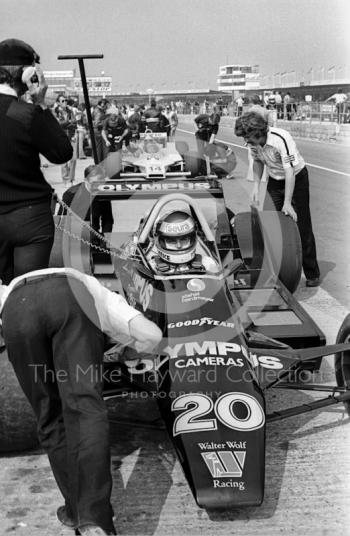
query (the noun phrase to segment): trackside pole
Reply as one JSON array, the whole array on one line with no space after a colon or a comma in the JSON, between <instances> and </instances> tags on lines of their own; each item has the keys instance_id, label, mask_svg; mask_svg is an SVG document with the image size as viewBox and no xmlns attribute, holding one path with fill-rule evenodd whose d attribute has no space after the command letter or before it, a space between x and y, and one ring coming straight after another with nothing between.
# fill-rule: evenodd
<instances>
[{"instance_id":1,"label":"trackside pole","mask_svg":"<svg viewBox=\"0 0 350 536\"><path fill-rule=\"evenodd\" d=\"M94 160L95 164L98 164L98 158L95 138L92 119L90 102L89 97L84 64L84 59L101 59L104 57L103 54L95 54L91 55L59 55L57 60L69 60L76 59L78 60L81 79L86 110L88 123L90 134L92 150Z\"/></svg>"}]
</instances>

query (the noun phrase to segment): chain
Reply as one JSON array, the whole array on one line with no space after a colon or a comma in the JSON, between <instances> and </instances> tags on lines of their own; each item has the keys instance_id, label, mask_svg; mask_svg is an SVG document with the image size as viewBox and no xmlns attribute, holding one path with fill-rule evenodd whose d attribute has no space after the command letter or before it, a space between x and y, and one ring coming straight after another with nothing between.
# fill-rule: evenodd
<instances>
[{"instance_id":1,"label":"chain","mask_svg":"<svg viewBox=\"0 0 350 536\"><path fill-rule=\"evenodd\" d=\"M81 218L61 199L57 197L57 201L60 206L65 210L67 214L74 217L82 226L89 230L90 233L94 235L108 247L109 249L96 245L89 241L61 226L60 223L55 223L56 229L61 231L67 235L71 238L79 241L84 244L89 246L95 250L111 255L113 257L117 257L120 252L116 247L112 246L111 242L107 239L101 234L90 226L88 222L85 221Z\"/></svg>"}]
</instances>

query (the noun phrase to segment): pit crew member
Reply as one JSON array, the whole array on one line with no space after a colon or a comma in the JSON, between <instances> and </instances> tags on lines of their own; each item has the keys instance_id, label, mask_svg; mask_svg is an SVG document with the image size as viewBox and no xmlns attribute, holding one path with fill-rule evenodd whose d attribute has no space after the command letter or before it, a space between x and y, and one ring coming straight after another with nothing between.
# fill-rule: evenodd
<instances>
[{"instance_id":1,"label":"pit crew member","mask_svg":"<svg viewBox=\"0 0 350 536\"><path fill-rule=\"evenodd\" d=\"M101 536L107 534L116 534L112 518L113 510L110 501L112 485L109 445L109 428L106 408L102 397L103 377L104 334L114 340L132 341L136 352L149 353L160 342L162 334L159 328L127 303L123 297L105 288L93 277L68 268L37 270L17 277L7 286L0 285L0 310L4 337L9 359L12 364L20 384L36 415L39 440L47 455L58 486L66 502L57 511L58 519L66 526L77 529L76 534L87 536Z\"/></svg>"},{"instance_id":2,"label":"pit crew member","mask_svg":"<svg viewBox=\"0 0 350 536\"><path fill-rule=\"evenodd\" d=\"M117 151L121 149L123 144L123 140L127 137L128 133L128 129L127 124L125 120L116 106L113 105L108 108L106 113L107 117L104 121L101 134L109 153Z\"/></svg>"},{"instance_id":3,"label":"pit crew member","mask_svg":"<svg viewBox=\"0 0 350 536\"><path fill-rule=\"evenodd\" d=\"M313 233L309 203L309 183L308 172L304 161L297 148L295 141L287 131L274 127L269 128L266 120L259 114L252 112L247 112L237 119L235 127L235 134L244 138L249 147L250 152L254 160L253 168L254 182L252 197L253 203L259 203L259 187L265 163L268 174L267 194L264 203L264 210L278 210L291 217L297 222L302 244L302 262L307 286L314 287L319 285L320 272L317 260L315 239Z\"/></svg>"},{"instance_id":4,"label":"pit crew member","mask_svg":"<svg viewBox=\"0 0 350 536\"><path fill-rule=\"evenodd\" d=\"M195 132L195 136L197 147L198 155L201 161L200 164L200 173L206 174L206 165L204 157L206 148L208 144L213 144L216 136L218 132L220 119L220 115L214 112L211 115L207 114L201 114L197 116L194 120L197 126L197 131Z\"/></svg>"},{"instance_id":5,"label":"pit crew member","mask_svg":"<svg viewBox=\"0 0 350 536\"><path fill-rule=\"evenodd\" d=\"M159 107L158 108L156 102L153 98L150 103L150 107L145 111L143 118L146 128L154 132L167 132L169 128L169 122L166 116L164 115Z\"/></svg>"}]
</instances>

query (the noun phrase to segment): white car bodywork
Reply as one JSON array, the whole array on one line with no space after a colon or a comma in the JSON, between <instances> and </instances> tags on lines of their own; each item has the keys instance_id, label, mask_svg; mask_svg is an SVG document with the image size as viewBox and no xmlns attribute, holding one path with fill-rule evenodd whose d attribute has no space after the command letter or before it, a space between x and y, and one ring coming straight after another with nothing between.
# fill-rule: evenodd
<instances>
[{"instance_id":1,"label":"white car bodywork","mask_svg":"<svg viewBox=\"0 0 350 536\"><path fill-rule=\"evenodd\" d=\"M129 147L123 148L122 153L122 176L131 174L148 178L164 178L170 176L174 176L189 175L184 170L184 164L183 159L176 148L175 142L168 142L166 133L156 133L149 131L140 134L140 139L136 142L131 142Z\"/></svg>"}]
</instances>

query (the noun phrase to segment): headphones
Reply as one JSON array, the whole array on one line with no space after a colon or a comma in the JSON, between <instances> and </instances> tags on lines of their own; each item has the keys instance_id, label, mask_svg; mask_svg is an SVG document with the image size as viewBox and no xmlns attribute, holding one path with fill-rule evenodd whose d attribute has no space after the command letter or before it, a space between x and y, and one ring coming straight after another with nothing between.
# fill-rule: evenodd
<instances>
[{"instance_id":1,"label":"headphones","mask_svg":"<svg viewBox=\"0 0 350 536\"><path fill-rule=\"evenodd\" d=\"M29 66L23 69L21 81L25 84L28 85L28 84L33 76L36 74L36 70L34 66Z\"/></svg>"}]
</instances>

